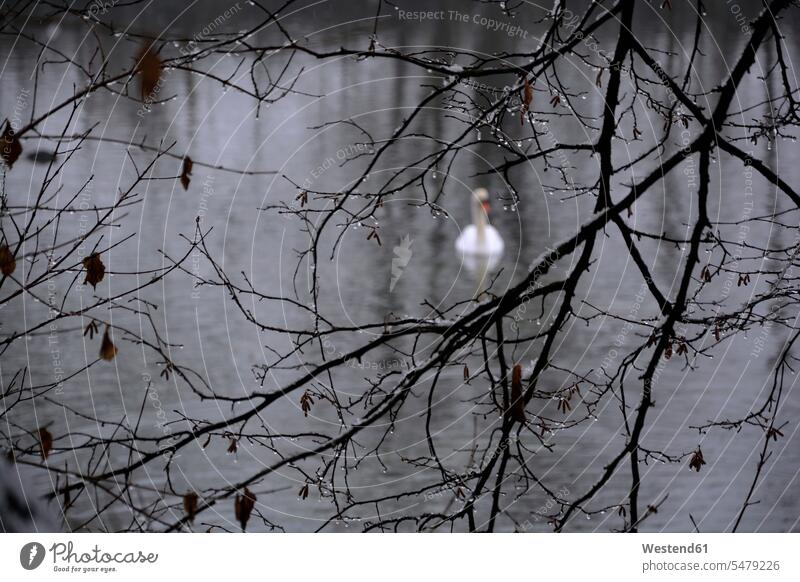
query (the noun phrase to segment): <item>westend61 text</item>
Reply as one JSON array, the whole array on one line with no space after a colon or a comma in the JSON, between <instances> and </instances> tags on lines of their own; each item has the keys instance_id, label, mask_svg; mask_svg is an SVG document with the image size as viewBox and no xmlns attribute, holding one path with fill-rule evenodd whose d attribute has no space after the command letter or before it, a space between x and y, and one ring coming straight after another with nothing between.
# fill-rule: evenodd
<instances>
[{"instance_id":1,"label":"westend61 text","mask_svg":"<svg viewBox=\"0 0 800 582\"><path fill-rule=\"evenodd\" d=\"M675 553L679 554L688 553L708 553L708 548L707 544L698 544L678 545L666 545L642 544L643 553Z\"/></svg>"}]
</instances>

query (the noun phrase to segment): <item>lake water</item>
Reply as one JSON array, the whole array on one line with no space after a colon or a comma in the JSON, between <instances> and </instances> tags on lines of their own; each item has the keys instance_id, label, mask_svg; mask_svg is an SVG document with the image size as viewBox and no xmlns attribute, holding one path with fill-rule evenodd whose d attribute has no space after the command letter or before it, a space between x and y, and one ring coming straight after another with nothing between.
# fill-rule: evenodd
<instances>
[{"instance_id":1,"label":"lake water","mask_svg":"<svg viewBox=\"0 0 800 582\"><path fill-rule=\"evenodd\" d=\"M296 197L298 185L333 193L349 185L369 159L367 155L342 166L342 161L362 153L363 135L356 128L325 123L351 118L377 139L387 136L442 77L395 61L340 58L323 61L300 57L289 68L306 67L295 88L302 93L257 111L253 99L186 71L167 71L161 93L176 98L141 114L139 104L107 92L94 93L75 113L69 134L94 128L92 135L152 144L175 142L174 151L204 163L276 174L244 175L196 166L188 192L175 180L154 180L137 188L144 200L105 233L105 245L139 234L103 256L110 274L95 292L102 297L136 285L138 277L126 273L162 267L186 251L198 217L217 262L237 281L242 270L264 294L292 294L296 252L308 243L298 221L260 208ZM419 205L419 187L393 197L378 214L382 247L366 240L365 227L348 229L335 253L320 265L323 312L333 320L357 325L393 316L429 314L422 301L442 307L473 297L477 281L459 262L452 245L469 220L468 189L484 184L494 195L491 219L507 243L494 291L521 280L532 260L548 246L571 235L588 214L594 199L545 193L559 178L535 162L512 174L521 202L512 206L506 185L495 175L475 177L500 155L495 144L477 143L450 170L438 216ZM649 531L690 531L692 516L701 531L729 531L750 485L763 437L761 430L715 431L702 435L689 427L742 415L762 402L787 332L773 328L762 351L760 330L722 344L690 370L673 358L659 376L643 446L679 455L701 446L708 464L697 474L684 463L643 465L642 505L664 502L642 527ZM28 403L14 409L10 419L25 429L51 423L53 434L107 433L109 427L65 413L58 403L103 419L135 419L146 396L142 425L151 436L181 429L180 416L215 419L230 413L229 405L201 401L173 379L165 380L153 355L123 338L117 358L67 382L51 402ZM158 332L175 345L174 360L193 368L220 394L243 395L259 387L252 368L274 357L265 346L285 353L290 339L249 326L221 287L194 287L191 275L178 272L164 283L147 288L140 297L159 307L151 313ZM624 442L618 403L607 398L596 412L598 420L552 436L553 452L541 450L529 460L539 478L570 497L582 494ZM800 402L793 379L788 380L779 419L790 420L768 463L741 531L800 531L800 439L796 433ZM484 52L532 49L542 25L523 26L528 38L512 37L473 22L474 13L509 21L496 6L455 3L448 7L471 17L418 23L404 20L385 6L378 33L381 43L397 47L462 47ZM407 402L380 460L369 459L348 475L351 488L364 499L420 487L437 477L402 461L426 453L423 397ZM656 305L638 300L642 281L615 230L598 240L592 272L580 289L584 316L601 306L623 317L655 317ZM466 466L476 429L483 444L490 421L474 420L470 400L488 389L480 380L463 386L461 367L443 373L433 416L438 445L450 467ZM226 454L227 439L216 438L204 449L186 450L172 462L172 486L179 492L219 487L236 482L277 458L271 451L242 442L236 455ZM130 183L135 171L123 145L88 141L59 178L64 197L92 176L86 205L105 205ZM3 354L2 381L27 364L31 385L54 381L54 352L71 369L95 358L97 343L82 338L75 322L65 322L55 348L42 333ZM289 468L254 487L262 515L291 531L314 531L332 514L329 501L297 498L303 479ZM630 349L639 338L624 337L622 321L599 317L588 324L572 318L554 349L557 366L589 374L622 342ZM308 7L293 20L317 50L368 44L375 4L362 11L342 1ZM693 211L687 191L688 171L674 172L636 204L633 221L639 229L682 236ZM734 14L716 5L707 19L715 42L707 41L695 75L705 89L720 82L745 41ZM677 54L662 61L669 72L681 71L695 28L686 14L648 11L637 28L649 46ZM38 48L4 35L0 102L7 117L20 96L32 95ZM739 221L744 207L744 167L724 156L713 165L712 214L717 221ZM261 420L271 433L338 430L338 419L320 404L304 419L295 395L270 407ZM24 31L87 63L96 47L83 22L28 22ZM45 166L26 156L38 148L53 150L52 142L25 139L25 153L7 177L8 204L21 204L36 194ZM336 373L341 398L362 393L368 376L407 365L404 355L386 351ZM62 100L85 81L72 69L51 63L40 73L36 113ZM362 186L366 190L397 168L435 150L431 140L406 138ZM679 247L641 242L661 289L675 289ZM795 143L777 140L769 151L764 143L753 149L791 184L799 183ZM170 26L169 34L192 36L225 10L208 2L195 5ZM602 106L590 68L574 62L560 71L564 84L589 86L581 112L596 115ZM278 325L310 328L308 315L263 301L247 305L259 319ZM44 307L28 295L0 310L4 332L42 316ZM420 125L438 139L453 139L461 127L439 101L426 111ZM552 529L530 513L548 509L542 491L535 490L506 509L519 522L530 521L532 532ZM441 510L454 501L449 493L385 503L381 511L407 513ZM129 13L132 30L159 31L171 23L176 6ZM631 479L624 466L587 508L599 508L624 501ZM129 65L138 45L109 35L103 37L112 72ZM577 153L562 168L576 184L595 181L597 158ZM755 216L787 208L786 201L754 176ZM612 513L574 517L568 531L608 531L621 525ZM558 143L583 143L595 140L567 115L551 128ZM204 513L197 521L236 530L231 499ZM391 291L393 248L411 239L411 258ZM214 74L247 80L247 66L236 73L237 57L211 57ZM791 231L770 232L766 224L747 235L776 246L793 244ZM89 528L127 529L131 516L120 511L106 513ZM771 88L751 79L739 88L742 104L759 102ZM254 23L253 8L244 2L223 30L236 31ZM69 515L73 527L94 515L99 499L82 499ZM340 336L328 350L345 353L371 336L367 331ZM91 212L80 210L66 217L60 236L78 233ZM153 466L134 479L143 486L164 487L164 472ZM146 330L147 320L115 309L114 321ZM44 135L62 132L68 110L42 125ZM298 373L273 370L263 386L273 389ZM93 291L80 285L71 292L69 306L89 302ZM180 162L166 159L156 166L157 176L177 176ZM538 353L535 345L517 348L512 359L528 364ZM282 455L296 452L304 443L287 437L277 445ZM213 272L206 260L193 256L190 268L205 277ZM567 379L551 369L540 382L557 389ZM651 140L663 123L654 116L641 122ZM50 475L30 471L42 492L53 488ZM362 522L328 524L333 531L361 530ZM791 60L799 56L796 36L787 36ZM152 155L133 148L132 159L143 165ZM444 180L441 174L425 179L432 192ZM254 38L265 43L279 38L269 29ZM29 96L18 115L27 120L32 103ZM358 520L374 520L374 508L365 508ZM563 276L571 263L565 259L552 276ZM751 292L732 287L731 302ZM546 107L546 96L538 96L533 110ZM502 519L498 529L513 530L512 520ZM114 467L127 463L122 457L107 460ZM308 362L319 361L320 353L308 352ZM378 430L363 435L365 447ZM141 505L151 500L142 490Z\"/></svg>"}]
</instances>

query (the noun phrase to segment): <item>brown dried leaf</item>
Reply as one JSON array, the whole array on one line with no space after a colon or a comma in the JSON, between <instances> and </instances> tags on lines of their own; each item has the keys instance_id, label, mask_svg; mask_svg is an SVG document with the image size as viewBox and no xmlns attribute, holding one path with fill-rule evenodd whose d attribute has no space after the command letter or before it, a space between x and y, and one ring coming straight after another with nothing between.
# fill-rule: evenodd
<instances>
[{"instance_id":1,"label":"brown dried leaf","mask_svg":"<svg viewBox=\"0 0 800 582\"><path fill-rule=\"evenodd\" d=\"M46 460L48 457L53 445L53 436L47 429L42 427L38 429L38 438L40 445L40 453L43 460Z\"/></svg>"},{"instance_id":2,"label":"brown dried leaf","mask_svg":"<svg viewBox=\"0 0 800 582\"><path fill-rule=\"evenodd\" d=\"M309 487L308 482L301 487L301 488L298 493L299 497L304 500L308 498L309 492Z\"/></svg>"},{"instance_id":3,"label":"brown dried leaf","mask_svg":"<svg viewBox=\"0 0 800 582\"><path fill-rule=\"evenodd\" d=\"M106 326L104 334L102 340L99 354L102 359L108 361L113 360L118 351L118 350L111 340L108 326Z\"/></svg>"},{"instance_id":4,"label":"brown dried leaf","mask_svg":"<svg viewBox=\"0 0 800 582\"><path fill-rule=\"evenodd\" d=\"M521 110L520 117L521 124L525 124L524 123L525 116L529 110L533 99L533 91L531 86L526 76L523 80L523 102Z\"/></svg>"},{"instance_id":5,"label":"brown dried leaf","mask_svg":"<svg viewBox=\"0 0 800 582\"><path fill-rule=\"evenodd\" d=\"M95 253L84 258L82 262L86 272L84 284L90 283L96 290L96 285L103 280L105 272L105 266L100 258L99 254Z\"/></svg>"},{"instance_id":6,"label":"brown dried leaf","mask_svg":"<svg viewBox=\"0 0 800 582\"><path fill-rule=\"evenodd\" d=\"M184 510L189 522L193 523L197 511L198 503L198 494L192 491L190 491L183 495L183 504Z\"/></svg>"},{"instance_id":7,"label":"brown dried leaf","mask_svg":"<svg viewBox=\"0 0 800 582\"><path fill-rule=\"evenodd\" d=\"M193 162L190 157L186 156L183 160L182 170L180 178L184 190L188 190L188 187L191 181L191 175L193 166Z\"/></svg>"},{"instance_id":8,"label":"brown dried leaf","mask_svg":"<svg viewBox=\"0 0 800 582\"><path fill-rule=\"evenodd\" d=\"M300 399L300 405L305 417L307 417L314 403L311 393L307 389Z\"/></svg>"},{"instance_id":9,"label":"brown dried leaf","mask_svg":"<svg viewBox=\"0 0 800 582\"><path fill-rule=\"evenodd\" d=\"M238 442L235 438L230 438L229 441L229 445L226 451L230 454L234 454L237 452L238 448Z\"/></svg>"},{"instance_id":10,"label":"brown dried leaf","mask_svg":"<svg viewBox=\"0 0 800 582\"><path fill-rule=\"evenodd\" d=\"M699 446L691 458L689 464L690 469L693 469L699 472L701 467L706 464L701 450Z\"/></svg>"},{"instance_id":11,"label":"brown dried leaf","mask_svg":"<svg viewBox=\"0 0 800 582\"><path fill-rule=\"evenodd\" d=\"M470 377L470 372L468 367L465 363L464 365L463 372L463 378L464 382L468 382Z\"/></svg>"},{"instance_id":12,"label":"brown dried leaf","mask_svg":"<svg viewBox=\"0 0 800 582\"><path fill-rule=\"evenodd\" d=\"M245 531L248 520L257 500L255 496L246 486L242 495L237 494L235 498L235 517L239 522L243 531Z\"/></svg>"},{"instance_id":13,"label":"brown dried leaf","mask_svg":"<svg viewBox=\"0 0 800 582\"><path fill-rule=\"evenodd\" d=\"M142 49L137 58L138 69L141 76L140 78L141 98L144 101L152 100L158 91L161 79L163 64L151 45Z\"/></svg>"},{"instance_id":14,"label":"brown dried leaf","mask_svg":"<svg viewBox=\"0 0 800 582\"><path fill-rule=\"evenodd\" d=\"M509 411L510 417L515 421L521 423L526 423L525 406L522 383L522 366L518 364L513 367L512 374L511 401Z\"/></svg>"},{"instance_id":15,"label":"brown dried leaf","mask_svg":"<svg viewBox=\"0 0 800 582\"><path fill-rule=\"evenodd\" d=\"M10 248L6 245L2 245L0 248L0 271L5 276L10 276L14 271L16 267L16 260Z\"/></svg>"},{"instance_id":16,"label":"brown dried leaf","mask_svg":"<svg viewBox=\"0 0 800 582\"><path fill-rule=\"evenodd\" d=\"M0 156L7 167L10 170L22 152L22 147L16 134L9 120L6 118L6 123L0 139Z\"/></svg>"}]
</instances>

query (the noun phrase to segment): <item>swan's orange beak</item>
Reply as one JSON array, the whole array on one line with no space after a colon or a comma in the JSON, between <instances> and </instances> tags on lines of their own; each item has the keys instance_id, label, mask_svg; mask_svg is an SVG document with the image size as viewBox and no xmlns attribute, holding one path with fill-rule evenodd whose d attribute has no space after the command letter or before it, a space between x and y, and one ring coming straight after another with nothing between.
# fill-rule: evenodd
<instances>
[{"instance_id":1,"label":"swan's orange beak","mask_svg":"<svg viewBox=\"0 0 800 582\"><path fill-rule=\"evenodd\" d=\"M487 201L483 201L481 204L484 212L488 215L490 211L490 204L488 200Z\"/></svg>"}]
</instances>

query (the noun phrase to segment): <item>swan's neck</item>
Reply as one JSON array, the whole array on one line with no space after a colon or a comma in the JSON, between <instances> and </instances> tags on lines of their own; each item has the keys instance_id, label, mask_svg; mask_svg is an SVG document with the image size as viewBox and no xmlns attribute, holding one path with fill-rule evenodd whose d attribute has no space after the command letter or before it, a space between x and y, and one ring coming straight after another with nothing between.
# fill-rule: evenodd
<instances>
[{"instance_id":1,"label":"swan's neck","mask_svg":"<svg viewBox=\"0 0 800 582\"><path fill-rule=\"evenodd\" d=\"M477 239L479 243L484 243L486 238L486 234L488 219L480 201L477 197L473 197L472 206L473 223L476 227Z\"/></svg>"}]
</instances>

